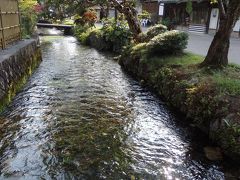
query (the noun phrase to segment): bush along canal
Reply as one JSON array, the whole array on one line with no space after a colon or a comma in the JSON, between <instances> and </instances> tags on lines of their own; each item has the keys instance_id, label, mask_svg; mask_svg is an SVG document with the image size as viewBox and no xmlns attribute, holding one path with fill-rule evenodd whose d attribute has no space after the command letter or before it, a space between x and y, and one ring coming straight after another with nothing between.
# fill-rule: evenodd
<instances>
[{"instance_id":1,"label":"bush along canal","mask_svg":"<svg viewBox=\"0 0 240 180\"><path fill-rule=\"evenodd\" d=\"M239 168L227 161L212 161L206 158L204 151L211 144L195 128L186 125L186 121L168 109L163 102L133 79L123 72L118 63L113 60L113 56L108 54L102 54L91 48L79 45L76 39L72 37L42 37L42 45L43 61L24 87L17 95L1 115L1 146L0 150L1 178L32 179L216 179L235 178L239 177Z\"/></svg>"},{"instance_id":2,"label":"bush along canal","mask_svg":"<svg viewBox=\"0 0 240 180\"><path fill-rule=\"evenodd\" d=\"M236 65L229 65L220 69L200 66L204 58L196 55L184 52L188 42L188 34L174 30L170 31L166 27L160 24L149 28L147 32L139 34L137 40L131 40L131 34L127 33L128 30L122 21L116 22L109 20L100 28L93 28L80 25L76 27L75 33L77 38L82 44L91 46L102 51L110 51L121 54L118 58L119 64L128 72L142 83L155 90L162 98L166 100L167 104L173 107L179 112L183 113L192 124L202 130L213 141L219 146L224 154L236 162L240 161L240 102L240 67ZM210 159L217 159L221 156L217 156Z\"/></svg>"}]
</instances>

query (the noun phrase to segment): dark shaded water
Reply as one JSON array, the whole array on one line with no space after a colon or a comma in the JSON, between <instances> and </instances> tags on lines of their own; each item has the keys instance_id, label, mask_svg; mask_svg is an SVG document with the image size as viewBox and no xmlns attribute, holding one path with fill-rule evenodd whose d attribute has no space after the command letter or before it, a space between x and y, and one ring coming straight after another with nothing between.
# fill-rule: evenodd
<instances>
[{"instance_id":1,"label":"dark shaded water","mask_svg":"<svg viewBox=\"0 0 240 180\"><path fill-rule=\"evenodd\" d=\"M42 37L43 62L30 79L22 91L17 95L12 103L2 115L0 126L1 136L0 149L1 157L0 161L1 179L9 178L16 179L151 179L222 179L236 175L237 169L223 164L210 162L204 157L203 148L207 143L202 141L203 137L199 137L199 132L181 123L181 119L176 118L157 97L147 90L141 87L139 83L127 76L113 59L111 55L104 55L91 48L80 46L73 37Z\"/></svg>"}]
</instances>

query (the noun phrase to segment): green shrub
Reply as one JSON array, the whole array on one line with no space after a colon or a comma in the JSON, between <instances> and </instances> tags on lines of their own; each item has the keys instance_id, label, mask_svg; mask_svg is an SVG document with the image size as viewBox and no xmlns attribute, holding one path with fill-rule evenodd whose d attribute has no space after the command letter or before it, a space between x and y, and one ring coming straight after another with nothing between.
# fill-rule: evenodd
<instances>
[{"instance_id":1,"label":"green shrub","mask_svg":"<svg viewBox=\"0 0 240 180\"><path fill-rule=\"evenodd\" d=\"M149 54L177 54L175 53L181 52L186 48L188 41L188 36L186 33L177 31L173 30L175 31L171 31L160 34L151 39L147 45L147 50Z\"/></svg>"},{"instance_id":2,"label":"green shrub","mask_svg":"<svg viewBox=\"0 0 240 180\"><path fill-rule=\"evenodd\" d=\"M149 28L146 34L148 39L148 41L152 39L154 37L158 35L166 32L167 31L167 27L161 24L159 24L154 26L150 28Z\"/></svg>"},{"instance_id":3,"label":"green shrub","mask_svg":"<svg viewBox=\"0 0 240 180\"><path fill-rule=\"evenodd\" d=\"M33 1L19 1L19 6L21 14L21 32L23 37L26 38L32 35L35 29L35 26L37 22L37 19L39 12L36 11L34 7L38 5L37 1L35 0L31 0Z\"/></svg>"},{"instance_id":4,"label":"green shrub","mask_svg":"<svg viewBox=\"0 0 240 180\"><path fill-rule=\"evenodd\" d=\"M129 57L141 59L150 59L147 57L152 57L156 55L164 55L171 56L174 61L176 61L172 55L179 53L180 53L186 48L188 40L188 35L185 33L177 31L169 31L158 35L153 38L148 42L146 42L135 44L133 43L124 48L119 59L120 61L129 58ZM183 63L185 62L179 62L179 64Z\"/></svg>"},{"instance_id":5,"label":"green shrub","mask_svg":"<svg viewBox=\"0 0 240 180\"><path fill-rule=\"evenodd\" d=\"M111 48L112 48L110 43L106 42L106 40L103 34L103 31L100 29L95 29L91 30L91 31L89 35L88 40L89 45L99 50L104 51L111 50Z\"/></svg>"},{"instance_id":6,"label":"green shrub","mask_svg":"<svg viewBox=\"0 0 240 180\"><path fill-rule=\"evenodd\" d=\"M78 24L75 28L75 35L81 43L86 45L90 45L100 50L106 50L116 52L120 52L123 48L125 46L130 44L131 37L131 33L126 22L122 20L115 21L114 19L109 19L104 22L103 28L99 29L95 28L93 29L87 25L82 25Z\"/></svg>"},{"instance_id":7,"label":"green shrub","mask_svg":"<svg viewBox=\"0 0 240 180\"><path fill-rule=\"evenodd\" d=\"M141 14L138 15L138 17L140 20L143 19L150 19L151 17L150 13L145 10L143 10Z\"/></svg>"},{"instance_id":8,"label":"green shrub","mask_svg":"<svg viewBox=\"0 0 240 180\"><path fill-rule=\"evenodd\" d=\"M167 27L169 31L170 30L173 30L175 28L177 21L176 19L164 18L161 23Z\"/></svg>"},{"instance_id":9,"label":"green shrub","mask_svg":"<svg viewBox=\"0 0 240 180\"><path fill-rule=\"evenodd\" d=\"M88 31L84 32L78 36L78 40L82 43L80 44L87 45L89 44L88 41L90 34L91 31Z\"/></svg>"},{"instance_id":10,"label":"green shrub","mask_svg":"<svg viewBox=\"0 0 240 180\"><path fill-rule=\"evenodd\" d=\"M159 25L156 25L148 29L149 30L145 33L142 33L138 35L138 38L140 42L148 42L154 37L158 35L166 32L167 31L167 27L161 24L157 24Z\"/></svg>"},{"instance_id":11,"label":"green shrub","mask_svg":"<svg viewBox=\"0 0 240 180\"><path fill-rule=\"evenodd\" d=\"M131 52L132 55L139 55L140 56L145 53L147 45L147 43L140 43L132 47Z\"/></svg>"},{"instance_id":12,"label":"green shrub","mask_svg":"<svg viewBox=\"0 0 240 180\"><path fill-rule=\"evenodd\" d=\"M104 25L101 30L106 41L112 49L109 49L115 52L119 52L122 50L123 46L125 46L129 44L131 39L131 33L126 22L122 20L115 21L114 19L111 19L104 22Z\"/></svg>"},{"instance_id":13,"label":"green shrub","mask_svg":"<svg viewBox=\"0 0 240 180\"><path fill-rule=\"evenodd\" d=\"M147 37L146 33L140 33L138 36L138 41L141 42L147 42Z\"/></svg>"},{"instance_id":14,"label":"green shrub","mask_svg":"<svg viewBox=\"0 0 240 180\"><path fill-rule=\"evenodd\" d=\"M87 25L79 25L81 24L77 25L74 27L74 33L77 38L83 33L85 33L90 27Z\"/></svg>"}]
</instances>

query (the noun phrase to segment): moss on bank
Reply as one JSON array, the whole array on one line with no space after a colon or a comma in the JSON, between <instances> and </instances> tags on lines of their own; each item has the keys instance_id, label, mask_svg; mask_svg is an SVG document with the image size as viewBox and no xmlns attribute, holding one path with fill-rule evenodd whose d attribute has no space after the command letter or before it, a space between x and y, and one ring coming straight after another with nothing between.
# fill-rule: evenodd
<instances>
[{"instance_id":1,"label":"moss on bank","mask_svg":"<svg viewBox=\"0 0 240 180\"><path fill-rule=\"evenodd\" d=\"M117 53L121 52L123 46L129 44L131 39L132 39L132 35L127 26L126 22L123 20L106 19L103 24L102 28L90 27L86 25L80 25L80 24L75 27L75 35L78 40L79 40L81 44L91 46L99 50L104 51L111 51Z\"/></svg>"},{"instance_id":2,"label":"moss on bank","mask_svg":"<svg viewBox=\"0 0 240 180\"><path fill-rule=\"evenodd\" d=\"M160 26L156 26L146 33L140 34L141 43L127 43L119 57L119 62L122 67L150 87L155 89L158 94L166 100L168 104L184 114L197 126L209 135L210 139L217 143L228 156L234 159L240 159L240 71L240 67L236 65L230 65L220 70L208 68L201 68L197 65L203 61L203 57L189 53L183 53L183 49L185 49L187 44L188 35L178 31L166 31L164 27ZM102 30L96 30L90 33L83 34L82 41L100 50L109 49L105 48L104 39L101 35Z\"/></svg>"},{"instance_id":3,"label":"moss on bank","mask_svg":"<svg viewBox=\"0 0 240 180\"><path fill-rule=\"evenodd\" d=\"M8 89L6 93L5 91L5 95L4 97L0 99L0 114L4 109L8 104L9 104L16 94L23 86L27 81L27 80L35 69L37 68L40 63L42 58L41 57L41 52L40 48L37 48L34 55L29 59L25 61L28 63L24 64L28 67L24 67L27 69L23 70L25 73L20 75L16 81L12 82L8 85ZM17 73L16 71L15 73Z\"/></svg>"},{"instance_id":4,"label":"moss on bank","mask_svg":"<svg viewBox=\"0 0 240 180\"><path fill-rule=\"evenodd\" d=\"M208 134L210 138L220 146L227 155L235 159L240 159L240 78L240 67L234 65L230 65L227 67L220 70L215 70L208 68L199 68L198 63L203 61L203 57L188 53L183 53L175 55L151 57L142 55L143 56L132 56L126 55L120 56L119 63L129 72L140 80L144 80L145 84L155 89L158 94L164 98L170 105L186 115L186 117L193 121L195 125Z\"/></svg>"}]
</instances>

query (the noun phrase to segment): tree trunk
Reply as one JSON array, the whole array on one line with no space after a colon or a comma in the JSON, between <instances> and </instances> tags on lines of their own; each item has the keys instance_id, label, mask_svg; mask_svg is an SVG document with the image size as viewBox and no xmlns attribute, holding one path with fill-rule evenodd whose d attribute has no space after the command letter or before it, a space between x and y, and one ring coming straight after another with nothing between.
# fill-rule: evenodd
<instances>
[{"instance_id":1,"label":"tree trunk","mask_svg":"<svg viewBox=\"0 0 240 180\"><path fill-rule=\"evenodd\" d=\"M223 26L226 24L225 21L227 21L226 19L223 24L222 22L219 27L219 29L214 37L214 38L211 44L206 57L202 64L200 65L205 66L210 66L219 67L228 65L228 55L230 43L230 38L232 30L232 26Z\"/></svg>"},{"instance_id":2,"label":"tree trunk","mask_svg":"<svg viewBox=\"0 0 240 180\"><path fill-rule=\"evenodd\" d=\"M138 40L138 37L139 35L142 31L140 25L139 21L138 23L138 18L134 16L130 11L129 13L125 14L127 22L128 22L129 28L130 30L133 34L134 39L137 40Z\"/></svg>"},{"instance_id":3,"label":"tree trunk","mask_svg":"<svg viewBox=\"0 0 240 180\"><path fill-rule=\"evenodd\" d=\"M234 27L240 15L240 5L239 0L230 0L228 6L226 15L222 14L220 16L220 21L219 28L212 42L204 61L201 64L201 66L211 66L217 68L228 65L228 55L230 43L230 37Z\"/></svg>"},{"instance_id":4,"label":"tree trunk","mask_svg":"<svg viewBox=\"0 0 240 180\"><path fill-rule=\"evenodd\" d=\"M140 24L138 20L137 13L135 9L133 8L135 7L129 6L125 6L124 4L122 5L116 0L110 0L113 4L114 6L119 12L124 14L128 23L130 31L133 33L133 38L136 40L138 40L138 35L142 32Z\"/></svg>"}]
</instances>

